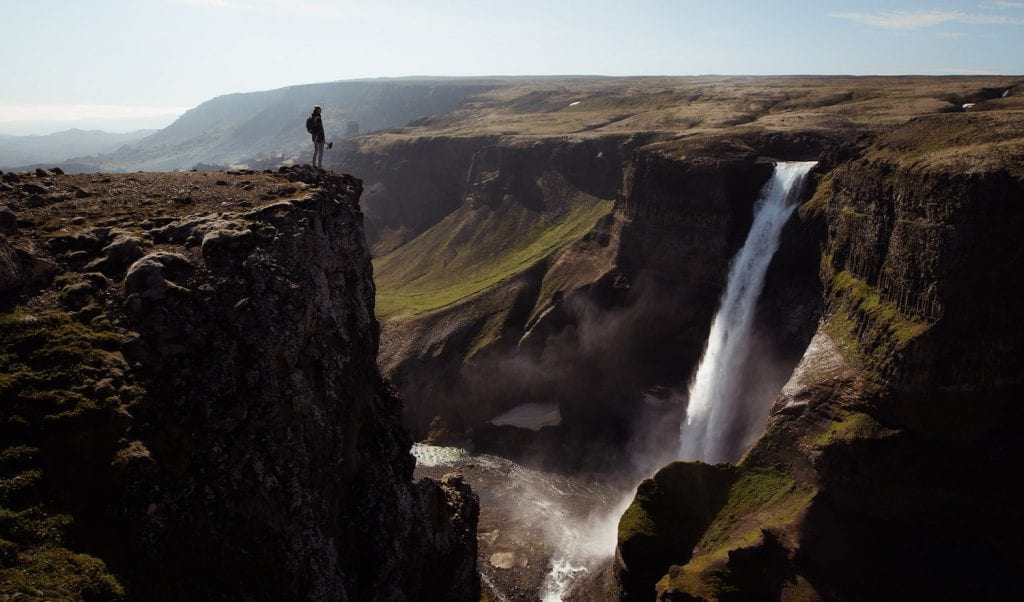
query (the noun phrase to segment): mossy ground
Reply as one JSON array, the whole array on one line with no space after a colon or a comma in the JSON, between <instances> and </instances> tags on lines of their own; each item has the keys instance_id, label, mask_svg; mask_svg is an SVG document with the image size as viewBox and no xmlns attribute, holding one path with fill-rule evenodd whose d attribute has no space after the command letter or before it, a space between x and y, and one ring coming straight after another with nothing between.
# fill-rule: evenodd
<instances>
[{"instance_id":1,"label":"mossy ground","mask_svg":"<svg viewBox=\"0 0 1024 602\"><path fill-rule=\"evenodd\" d=\"M836 441L850 442L859 439L866 439L877 438L884 435L885 429L880 423L871 416L862 412L852 412L829 424L825 430L808 436L805 441L820 448Z\"/></svg>"},{"instance_id":2,"label":"mossy ground","mask_svg":"<svg viewBox=\"0 0 1024 602\"><path fill-rule=\"evenodd\" d=\"M661 579L657 586L658 591L684 592L689 595L718 600L723 593L733 590L735 577L728 566L730 551L761 546L766 532L783 533L790 529L809 506L817 492L815 487L798 481L786 467L742 467L738 468L738 477L729 490L726 501L704 533L694 552L693 558L683 566L675 567Z\"/></svg>"},{"instance_id":3,"label":"mossy ground","mask_svg":"<svg viewBox=\"0 0 1024 602\"><path fill-rule=\"evenodd\" d=\"M697 548L711 552L749 545L757 541L761 528L771 528L791 521L809 499L807 495L812 493L812 489L798 486L796 479L783 468L764 468L745 469L730 489L727 501L701 539Z\"/></svg>"},{"instance_id":4,"label":"mossy ground","mask_svg":"<svg viewBox=\"0 0 1024 602\"><path fill-rule=\"evenodd\" d=\"M815 487L799 481L787 467L710 466L699 463L674 463L664 468L652 479L641 484L634 500L619 522L620 553L630 572L623 578L641 589L649 587L647 579L656 579L664 573L657 590L680 592L716 600L717 594L730 589L733 577L728 566L730 551L760 546L766 530L775 533L784 533L792 527L810 504L817 492Z\"/></svg>"},{"instance_id":5,"label":"mossy ground","mask_svg":"<svg viewBox=\"0 0 1024 602\"><path fill-rule=\"evenodd\" d=\"M813 195L798 208L798 214L801 220L805 221L810 219L824 216L830 198L831 198L834 182L834 178L832 174L827 174L823 176L815 176L816 182Z\"/></svg>"},{"instance_id":6,"label":"mossy ground","mask_svg":"<svg viewBox=\"0 0 1024 602\"><path fill-rule=\"evenodd\" d=\"M828 284L829 293L833 300L833 311L826 321L825 328L847 361L858 369L870 381L880 383L889 369L913 341L928 332L931 327L931 322L904 315L895 304L884 299L877 289L847 271L834 272Z\"/></svg>"},{"instance_id":7,"label":"mossy ground","mask_svg":"<svg viewBox=\"0 0 1024 602\"><path fill-rule=\"evenodd\" d=\"M474 208L462 207L413 241L374 262L375 280L377 287L376 313L382 319L417 315L447 306L477 294L549 258L591 229L598 220L612 210L613 201L584 198L571 203L564 210L555 212L537 212L516 203L508 203L496 209L486 206Z\"/></svg>"},{"instance_id":8,"label":"mossy ground","mask_svg":"<svg viewBox=\"0 0 1024 602\"><path fill-rule=\"evenodd\" d=\"M894 303L884 300L878 290L844 270L835 274L832 283L832 292L842 296L848 305L879 324L900 348L910 341L925 333L930 326L928 322L904 316Z\"/></svg>"},{"instance_id":9,"label":"mossy ground","mask_svg":"<svg viewBox=\"0 0 1024 602\"><path fill-rule=\"evenodd\" d=\"M76 508L92 503L88 500L66 500L67 495L87 494L78 489L82 475L74 475L86 463L99 462L109 464L109 454L118 445L109 428L122 399L95 384L115 370L126 368L118 351L122 342L117 334L107 329L83 325L61 311L36 315L13 313L0 315L0 431L4 443L0 455L0 538L3 558L0 564L0 597L18 594L59 598L81 596L90 600L109 600L122 598L124 590L100 559L76 551ZM103 492L95 491L95 498L102 498ZM94 486L102 487L100 478Z\"/></svg>"}]
</instances>

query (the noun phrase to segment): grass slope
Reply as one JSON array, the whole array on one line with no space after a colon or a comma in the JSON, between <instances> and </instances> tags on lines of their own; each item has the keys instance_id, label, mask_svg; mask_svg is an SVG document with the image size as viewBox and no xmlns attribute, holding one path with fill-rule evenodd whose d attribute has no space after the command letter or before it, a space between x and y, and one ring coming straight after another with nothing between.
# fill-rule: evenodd
<instances>
[{"instance_id":1,"label":"grass slope","mask_svg":"<svg viewBox=\"0 0 1024 602\"><path fill-rule=\"evenodd\" d=\"M420 314L447 306L474 295L551 257L591 229L597 220L612 210L614 202L579 194L573 201L555 210L535 211L512 200L503 201L499 206L462 207L406 245L374 261L375 280L377 287L377 316L384 320Z\"/></svg>"}]
</instances>

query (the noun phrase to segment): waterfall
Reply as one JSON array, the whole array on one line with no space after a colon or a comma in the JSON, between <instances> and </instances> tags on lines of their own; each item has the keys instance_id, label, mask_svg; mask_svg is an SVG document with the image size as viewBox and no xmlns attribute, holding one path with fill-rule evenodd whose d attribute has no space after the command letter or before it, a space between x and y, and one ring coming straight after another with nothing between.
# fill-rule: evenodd
<instances>
[{"instance_id":1,"label":"waterfall","mask_svg":"<svg viewBox=\"0 0 1024 602\"><path fill-rule=\"evenodd\" d=\"M711 463L735 461L763 430L769 408L762 402L753 407L742 399L741 383L749 358L749 344L755 311L769 263L777 250L782 229L795 208L803 181L815 162L781 162L776 165L772 178L766 183L754 208L754 219L745 243L732 261L720 307L714 318L705 351L689 389L689 400L685 419L680 430L680 460L699 460Z\"/></svg>"}]
</instances>

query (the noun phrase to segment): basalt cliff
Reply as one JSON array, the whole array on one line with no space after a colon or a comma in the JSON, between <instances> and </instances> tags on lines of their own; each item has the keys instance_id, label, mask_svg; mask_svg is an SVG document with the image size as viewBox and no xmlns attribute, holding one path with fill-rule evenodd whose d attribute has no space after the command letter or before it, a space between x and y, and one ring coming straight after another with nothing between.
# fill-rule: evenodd
<instances>
[{"instance_id":1,"label":"basalt cliff","mask_svg":"<svg viewBox=\"0 0 1024 602\"><path fill-rule=\"evenodd\" d=\"M1019 110L920 116L890 130L825 152L812 187L793 225L818 234L823 313L811 343L774 404L765 434L737 465L670 464L640 485L633 503L621 519L615 567L602 586L629 600L796 599L806 600L1003 599L1014 596L1023 559L1021 497L1011 475L1018 474L1024 460L1019 445L1021 377L1021 253L1014 241L1024 225L1024 153Z\"/></svg>"},{"instance_id":2,"label":"basalt cliff","mask_svg":"<svg viewBox=\"0 0 1024 602\"><path fill-rule=\"evenodd\" d=\"M409 435L401 425L401 402L378 373L374 286L359 204L362 185L356 178L295 168L271 172L201 173L69 176L56 171L4 175L0 200L0 400L0 594L11 599L477 600L480 592L476 568L477 498L458 477L413 482Z\"/></svg>"}]
</instances>

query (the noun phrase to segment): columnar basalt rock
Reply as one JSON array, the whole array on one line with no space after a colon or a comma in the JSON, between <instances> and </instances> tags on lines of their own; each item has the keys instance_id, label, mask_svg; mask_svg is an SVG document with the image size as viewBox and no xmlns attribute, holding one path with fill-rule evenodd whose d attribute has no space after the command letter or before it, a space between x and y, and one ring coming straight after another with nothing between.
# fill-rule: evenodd
<instances>
[{"instance_id":1,"label":"columnar basalt rock","mask_svg":"<svg viewBox=\"0 0 1024 602\"><path fill-rule=\"evenodd\" d=\"M693 521L709 512L718 513L699 537L691 555L648 545L640 551L657 554L656 565L673 564L660 578L639 579L643 567L621 562L618 571L623 596L641 599L721 599L734 596L780 599L998 599L1014 595L1020 566L1021 496L1007 475L1020 473L1022 463L1016 442L1023 418L1019 402L1022 369L1020 308L1024 301L1021 249L1016 241L1024 221L1020 198L1024 194L1023 147L1017 121L1004 116L956 114L926 117L829 152L823 157L816 191L800 209L800 219L824 235L820 258L824 316L797 369L776 400L764 435L736 466L737 476L720 507L709 503L674 520ZM648 483L620 524L622 558L637 557L636 544L657 540L658 533L646 534L635 519L647 508L682 508L680 494L658 493Z\"/></svg>"},{"instance_id":2,"label":"columnar basalt rock","mask_svg":"<svg viewBox=\"0 0 1024 602\"><path fill-rule=\"evenodd\" d=\"M830 181L827 215L830 239L822 272L836 309L845 309L854 321L861 343L874 368L891 384L905 388L972 388L1016 379L1024 369L1024 358L1018 350L1024 327L1014 318L1024 298L1020 280L1009 275L1018 271L1024 256L1018 245L1007 244L1023 227L1019 209L1022 180L1001 169L970 173L932 167L909 167L894 161L872 161L862 158L839 167ZM983 343L976 353L965 354L960 346L947 344L954 340Z\"/></svg>"}]
</instances>

